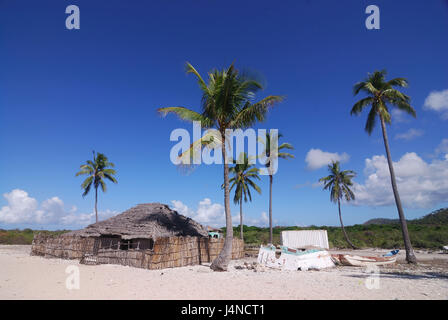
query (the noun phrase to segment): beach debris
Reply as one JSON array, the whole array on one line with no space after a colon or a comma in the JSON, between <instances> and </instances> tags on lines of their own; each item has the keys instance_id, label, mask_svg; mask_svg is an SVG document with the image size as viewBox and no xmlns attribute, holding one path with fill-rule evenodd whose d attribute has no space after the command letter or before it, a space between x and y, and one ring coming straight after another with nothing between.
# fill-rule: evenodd
<instances>
[{"instance_id":1,"label":"beach debris","mask_svg":"<svg viewBox=\"0 0 448 320\"><path fill-rule=\"evenodd\" d=\"M250 262L244 262L244 264L235 266L235 269L240 270L251 270L255 272L263 272L265 271L265 267L261 265L256 262L248 263Z\"/></svg>"},{"instance_id":2,"label":"beach debris","mask_svg":"<svg viewBox=\"0 0 448 320\"><path fill-rule=\"evenodd\" d=\"M263 265L257 264L256 264L253 269L255 273L256 272L265 272L266 270L266 269Z\"/></svg>"},{"instance_id":3,"label":"beach debris","mask_svg":"<svg viewBox=\"0 0 448 320\"><path fill-rule=\"evenodd\" d=\"M383 255L385 257L390 257L395 255L399 253L400 250L396 249L397 250L393 250L389 252L388 253Z\"/></svg>"},{"instance_id":4,"label":"beach debris","mask_svg":"<svg viewBox=\"0 0 448 320\"><path fill-rule=\"evenodd\" d=\"M278 249L272 245L261 246L257 260L258 264L266 267L275 269L295 271L299 270L303 271L312 270L317 270L327 268L334 267L335 265L328 251L320 249L312 249L304 250L282 246Z\"/></svg>"},{"instance_id":5,"label":"beach debris","mask_svg":"<svg viewBox=\"0 0 448 320\"><path fill-rule=\"evenodd\" d=\"M91 253L85 253L81 259L80 258L80 262L81 264L90 265L97 265L98 263L97 254Z\"/></svg>"},{"instance_id":6,"label":"beach debris","mask_svg":"<svg viewBox=\"0 0 448 320\"><path fill-rule=\"evenodd\" d=\"M247 270L255 272L264 272L266 271L266 267L263 265L259 264L256 262L248 263L250 262L244 262L243 265L236 265L234 268L237 270Z\"/></svg>"}]
</instances>

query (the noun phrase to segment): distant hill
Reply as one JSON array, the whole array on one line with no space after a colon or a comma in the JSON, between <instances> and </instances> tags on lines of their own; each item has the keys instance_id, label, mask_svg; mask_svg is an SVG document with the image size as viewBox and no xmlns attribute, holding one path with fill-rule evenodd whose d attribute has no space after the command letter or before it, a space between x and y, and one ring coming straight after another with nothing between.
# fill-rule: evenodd
<instances>
[{"instance_id":1,"label":"distant hill","mask_svg":"<svg viewBox=\"0 0 448 320\"><path fill-rule=\"evenodd\" d=\"M410 224L427 225L448 225L448 208L444 208L437 210L430 213L421 218L406 221ZM364 223L364 225L383 225L398 224L400 220L396 219L377 218L371 219Z\"/></svg>"},{"instance_id":2,"label":"distant hill","mask_svg":"<svg viewBox=\"0 0 448 320\"><path fill-rule=\"evenodd\" d=\"M397 219L378 218L377 218L373 218L375 219L371 219L365 222L363 225L384 225L395 224L399 223L399 220Z\"/></svg>"}]
</instances>

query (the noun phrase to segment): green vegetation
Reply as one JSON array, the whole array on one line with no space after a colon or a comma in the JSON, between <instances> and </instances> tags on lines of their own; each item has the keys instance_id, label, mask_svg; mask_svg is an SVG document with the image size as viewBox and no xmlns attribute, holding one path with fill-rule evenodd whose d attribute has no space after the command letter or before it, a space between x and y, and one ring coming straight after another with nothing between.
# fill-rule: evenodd
<instances>
[{"instance_id":1,"label":"green vegetation","mask_svg":"<svg viewBox=\"0 0 448 320\"><path fill-rule=\"evenodd\" d=\"M402 234L401 229L399 224L389 224L387 225L357 225L345 227L346 231L350 234L351 242L358 248L382 248L386 249L403 248ZM408 228L410 231L412 245L417 248L439 249L443 246L448 244L448 225L440 226L424 226L416 224L409 224ZM323 226L321 227L313 226L311 227L275 227L273 230L273 241L276 245L280 244L280 237L281 231L288 230L315 230L319 229L327 230L329 239L330 248L352 248L347 242L340 227L331 227ZM244 226L244 233L245 243L254 245L267 244L269 241L269 228L250 227ZM234 227L235 232L240 227Z\"/></svg>"},{"instance_id":2,"label":"green vegetation","mask_svg":"<svg viewBox=\"0 0 448 320\"><path fill-rule=\"evenodd\" d=\"M59 235L68 232L68 230L48 231L34 230L26 228L28 229L20 230L16 229L12 230L6 230L0 229L0 244L10 244L27 245L31 244L35 234L41 233L49 235Z\"/></svg>"},{"instance_id":3,"label":"green vegetation","mask_svg":"<svg viewBox=\"0 0 448 320\"><path fill-rule=\"evenodd\" d=\"M448 208L444 208L433 212L422 218L408 221L408 227L411 237L411 241L414 247L418 248L433 249L438 249L448 244ZM371 247L388 249L399 248L403 248L401 226L398 220L394 223L380 224L364 224L345 227L346 230L350 235L351 240L356 247L361 248L367 248ZM275 227L273 230L273 244L280 244L280 237L281 231L288 230L315 230L320 229L327 230L330 248L349 248L342 231L340 227L314 226L309 227ZM252 244L257 245L269 243L269 228L250 227L244 226L244 236L246 244ZM235 230L240 227L234 227ZM389 221L387 218L383 220Z\"/></svg>"}]
</instances>

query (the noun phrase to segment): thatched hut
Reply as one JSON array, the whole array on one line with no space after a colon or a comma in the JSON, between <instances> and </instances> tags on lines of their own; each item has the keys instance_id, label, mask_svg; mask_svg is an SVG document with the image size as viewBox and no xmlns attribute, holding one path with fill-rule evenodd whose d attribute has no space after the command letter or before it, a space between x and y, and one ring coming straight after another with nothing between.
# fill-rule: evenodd
<instances>
[{"instance_id":1,"label":"thatched hut","mask_svg":"<svg viewBox=\"0 0 448 320\"><path fill-rule=\"evenodd\" d=\"M118 264L150 269L158 269L199 264L206 262L210 262L218 255L224 244L224 239L209 238L207 229L197 222L170 209L167 205L158 203L151 203L138 205L126 211L107 220L92 224L84 229L73 231L57 236L36 235L33 241L31 254L50 258L77 259L86 264ZM233 239L232 259L238 259L244 257L244 243L239 239Z\"/></svg>"}]
</instances>

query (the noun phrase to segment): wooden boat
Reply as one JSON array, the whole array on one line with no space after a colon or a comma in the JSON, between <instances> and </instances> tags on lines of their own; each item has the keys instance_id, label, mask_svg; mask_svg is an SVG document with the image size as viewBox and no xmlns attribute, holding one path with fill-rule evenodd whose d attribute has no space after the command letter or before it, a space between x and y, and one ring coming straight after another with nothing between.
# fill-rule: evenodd
<instances>
[{"instance_id":1,"label":"wooden boat","mask_svg":"<svg viewBox=\"0 0 448 320\"><path fill-rule=\"evenodd\" d=\"M337 264L348 266L359 266L378 265L376 266L391 264L396 262L396 256L385 257L365 256L361 256L346 254L331 254L333 261Z\"/></svg>"}]
</instances>

